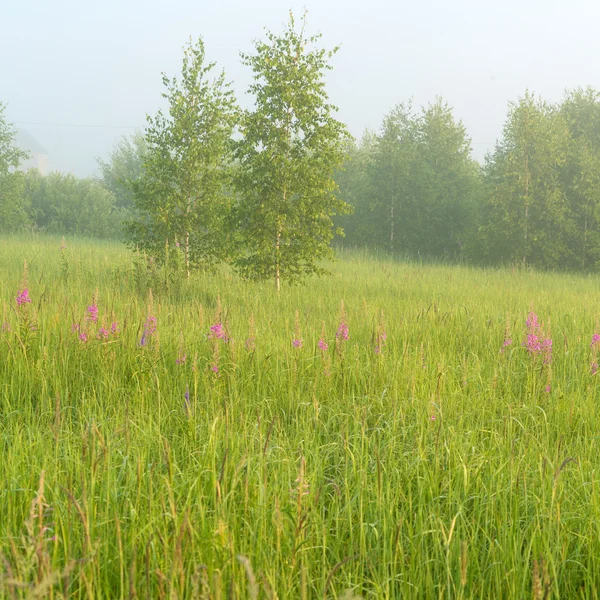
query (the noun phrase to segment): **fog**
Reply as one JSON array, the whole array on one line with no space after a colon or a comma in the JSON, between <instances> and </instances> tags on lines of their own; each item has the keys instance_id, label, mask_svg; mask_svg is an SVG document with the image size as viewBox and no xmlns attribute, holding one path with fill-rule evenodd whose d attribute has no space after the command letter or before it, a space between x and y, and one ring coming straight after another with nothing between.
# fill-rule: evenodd
<instances>
[{"instance_id":1,"label":"fog","mask_svg":"<svg viewBox=\"0 0 600 600\"><path fill-rule=\"evenodd\" d=\"M600 15L600 4L591 0L577 0L568 4L538 0L494 2L475 0L410 2L326 0L276 2L272 0L206 2L202 1L110 0L100 3L84 3L73 0L3 0L0 46L0 101L8 103L7 116L17 127L28 130L49 153L50 167L83 176L97 173L96 157L105 155L120 136L144 127L146 113L154 113L161 103L161 72L179 74L182 47L189 37L204 36L208 57L226 70L242 103L250 76L239 60L239 51L251 50L252 40L262 36L264 26L279 31L287 20L289 7L299 15L307 7L310 31L322 33L325 46L342 45L334 61L329 90L352 134L359 137L365 128L378 128L383 115L396 103L413 98L416 105L425 104L442 94L468 128L476 157L481 158L500 135L508 100L514 100L528 88L549 100L559 99L565 88L590 85L600 88L600 75L596 64L600 43L596 28Z\"/></svg>"}]
</instances>

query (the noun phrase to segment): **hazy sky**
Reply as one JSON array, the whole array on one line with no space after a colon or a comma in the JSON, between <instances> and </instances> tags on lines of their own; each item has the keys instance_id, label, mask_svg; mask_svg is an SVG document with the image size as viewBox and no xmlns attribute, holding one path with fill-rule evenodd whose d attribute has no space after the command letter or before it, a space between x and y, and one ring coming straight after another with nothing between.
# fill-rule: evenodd
<instances>
[{"instance_id":1,"label":"hazy sky","mask_svg":"<svg viewBox=\"0 0 600 600\"><path fill-rule=\"evenodd\" d=\"M413 98L416 105L426 104L439 94L449 102L470 131L476 156L480 159L500 135L508 101L516 99L527 87L549 100L559 100L565 88L590 85L600 89L599 0L367 0L220 0L0 0L0 101L8 103L7 116L17 126L28 130L48 151L52 167L84 176L97 173L96 156L105 156L119 137L144 126L146 113L154 113L161 103L161 72L178 75L183 46L189 37L204 36L208 57L226 70L242 98L251 77L239 61L239 50L252 51L252 40L262 36L264 26L278 32L286 21L290 7L299 15L307 7L310 33L322 33L325 46L342 44L329 79L330 96L353 135L359 136L365 128L378 128L384 114L396 103Z\"/></svg>"}]
</instances>

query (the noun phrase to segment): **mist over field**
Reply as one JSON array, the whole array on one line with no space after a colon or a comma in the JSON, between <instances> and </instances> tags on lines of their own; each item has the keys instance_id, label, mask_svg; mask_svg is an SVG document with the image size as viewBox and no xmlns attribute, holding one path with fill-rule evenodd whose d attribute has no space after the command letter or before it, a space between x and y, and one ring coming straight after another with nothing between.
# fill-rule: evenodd
<instances>
[{"instance_id":1,"label":"mist over field","mask_svg":"<svg viewBox=\"0 0 600 600\"><path fill-rule=\"evenodd\" d=\"M600 85L595 59L600 50L595 24L600 16L600 7L593 0L577 0L568 4L512 0L499 4L470 0L391 3L383 0L366 3L327 0L313 4L299 1L284 3L265 0L249 3L229 1L215 3L178 0L168 3L112 0L83 8L73 0L8 2L3 11L4 32L0 40L0 64L3 76L0 98L8 104L7 119L30 132L48 152L53 168L82 177L99 174L95 158L106 156L119 137L144 128L146 114L154 114L161 104L160 72L177 73L180 61L180 49L190 36L205 38L209 58L223 67L235 84L236 93L246 105L251 101L244 96L251 76L239 63L239 51L247 51L266 27L277 30L285 20L288 8L299 14L308 7L311 31L323 33L326 46L342 45L328 79L332 101L340 107L340 116L356 138L367 128L378 129L384 114L395 104L413 98L416 105L426 104L440 94L450 103L472 137L475 156L479 161L501 135L507 104L529 89L554 102L561 98L565 89Z\"/></svg>"},{"instance_id":2,"label":"mist over field","mask_svg":"<svg viewBox=\"0 0 600 600\"><path fill-rule=\"evenodd\" d=\"M86 7L71 1L14 3L1 9L0 66L0 482L0 598L392 599L397 598L597 598L600 587L600 506L597 488L600 348L600 92L596 3L579 1L565 7L538 2L343 3L283 7L274 2L107 2Z\"/></svg>"}]
</instances>

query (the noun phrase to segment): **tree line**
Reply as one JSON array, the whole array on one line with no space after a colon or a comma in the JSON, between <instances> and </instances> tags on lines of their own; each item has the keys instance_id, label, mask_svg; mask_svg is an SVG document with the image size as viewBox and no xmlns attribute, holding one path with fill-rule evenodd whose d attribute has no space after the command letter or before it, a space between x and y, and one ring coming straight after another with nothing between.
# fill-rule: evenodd
<instances>
[{"instance_id":1,"label":"tree line","mask_svg":"<svg viewBox=\"0 0 600 600\"><path fill-rule=\"evenodd\" d=\"M523 264L545 269L599 270L600 264L600 92L589 88L568 91L559 103L549 103L528 92L510 106L500 139L481 165L473 159L471 141L462 123L455 119L449 106L440 99L416 112L411 105L398 105L385 117L378 133L367 132L359 142L349 146L344 170L337 177L342 196L354 207L354 213L339 220L346 232L345 243L388 250L402 255L465 261L482 265Z\"/></svg>"},{"instance_id":2,"label":"tree line","mask_svg":"<svg viewBox=\"0 0 600 600\"><path fill-rule=\"evenodd\" d=\"M168 261L171 252L181 253L188 275L195 269L210 270L227 261L243 276L256 279L297 280L322 270L322 259L329 257L334 234L343 234L336 243L383 250L395 255L494 265L517 263L547 269L597 270L600 265L600 93L590 88L568 91L559 103L549 103L528 92L509 107L501 138L481 164L473 158L471 141L465 127L442 98L416 110L410 103L397 105L384 117L378 132L366 132L358 142L352 139L328 99L325 83L333 51L318 47L319 36L306 36L304 19L299 30L292 15L282 34L267 32L266 39L255 42L254 53L240 56L254 76L248 91L254 101L252 109L240 109L226 75L206 60L203 40L186 45L179 79L163 75L165 110L147 118L145 133L122 139L107 158L99 160L100 179L81 179L56 173L44 177L35 172L21 173L15 170L24 155L12 145L12 131L0 111L0 233L29 227L53 233L122 238L133 248L158 261Z\"/></svg>"}]
</instances>

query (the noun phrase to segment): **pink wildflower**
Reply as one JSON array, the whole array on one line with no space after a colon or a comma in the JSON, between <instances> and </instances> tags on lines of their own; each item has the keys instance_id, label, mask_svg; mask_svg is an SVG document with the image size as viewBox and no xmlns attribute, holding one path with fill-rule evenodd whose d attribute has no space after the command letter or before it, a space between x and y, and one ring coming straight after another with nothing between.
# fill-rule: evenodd
<instances>
[{"instance_id":1,"label":"pink wildflower","mask_svg":"<svg viewBox=\"0 0 600 600\"><path fill-rule=\"evenodd\" d=\"M545 392L548 393L552 392L551 391L551 386L549 383L545 388Z\"/></svg>"},{"instance_id":2,"label":"pink wildflower","mask_svg":"<svg viewBox=\"0 0 600 600\"><path fill-rule=\"evenodd\" d=\"M87 334L85 332L81 332L78 337L81 342L86 343L88 340Z\"/></svg>"},{"instance_id":3,"label":"pink wildflower","mask_svg":"<svg viewBox=\"0 0 600 600\"><path fill-rule=\"evenodd\" d=\"M21 291L20 291L16 298L16 302L18 306L22 306L22 305L27 303L31 303L31 300L29 296L28 288L25 288Z\"/></svg>"},{"instance_id":4,"label":"pink wildflower","mask_svg":"<svg viewBox=\"0 0 600 600\"><path fill-rule=\"evenodd\" d=\"M596 345L600 344L600 334L594 333L592 337L592 340L590 346L592 348Z\"/></svg>"},{"instance_id":5,"label":"pink wildflower","mask_svg":"<svg viewBox=\"0 0 600 600\"><path fill-rule=\"evenodd\" d=\"M526 325L528 329L535 330L539 329L539 323L537 315L533 312L530 312L526 321Z\"/></svg>"},{"instance_id":6,"label":"pink wildflower","mask_svg":"<svg viewBox=\"0 0 600 600\"><path fill-rule=\"evenodd\" d=\"M550 364L552 360L552 340L550 337L546 338L543 337L540 325L536 313L530 312L526 323L528 330L526 339L523 344L531 355L536 355L543 352L543 364Z\"/></svg>"},{"instance_id":7,"label":"pink wildflower","mask_svg":"<svg viewBox=\"0 0 600 600\"><path fill-rule=\"evenodd\" d=\"M187 358L187 354L182 354L175 361L177 365L181 365L186 363Z\"/></svg>"},{"instance_id":8,"label":"pink wildflower","mask_svg":"<svg viewBox=\"0 0 600 600\"><path fill-rule=\"evenodd\" d=\"M87 315L87 320L93 323L96 323L98 319L98 307L95 303L87 307L88 317Z\"/></svg>"},{"instance_id":9,"label":"pink wildflower","mask_svg":"<svg viewBox=\"0 0 600 600\"><path fill-rule=\"evenodd\" d=\"M145 326L145 328L147 335L151 335L155 333L157 328L157 318L154 316L148 316Z\"/></svg>"},{"instance_id":10,"label":"pink wildflower","mask_svg":"<svg viewBox=\"0 0 600 600\"><path fill-rule=\"evenodd\" d=\"M218 322L211 326L210 329L209 339L221 339L227 343L228 339L229 339L222 323Z\"/></svg>"},{"instance_id":11,"label":"pink wildflower","mask_svg":"<svg viewBox=\"0 0 600 600\"><path fill-rule=\"evenodd\" d=\"M110 328L110 333L114 335L117 335L115 334L119 333L119 326L117 321L113 321Z\"/></svg>"},{"instance_id":12,"label":"pink wildflower","mask_svg":"<svg viewBox=\"0 0 600 600\"><path fill-rule=\"evenodd\" d=\"M145 324L144 325L142 336L139 344L142 348L148 344L149 338L156 332L157 328L157 318L151 315L148 316Z\"/></svg>"},{"instance_id":13,"label":"pink wildflower","mask_svg":"<svg viewBox=\"0 0 600 600\"><path fill-rule=\"evenodd\" d=\"M102 339L107 340L109 336L109 332L105 327L101 327L98 332L97 337L97 339Z\"/></svg>"},{"instance_id":14,"label":"pink wildflower","mask_svg":"<svg viewBox=\"0 0 600 600\"><path fill-rule=\"evenodd\" d=\"M2 325L1 330L3 332L10 332L10 325L8 322L4 322Z\"/></svg>"},{"instance_id":15,"label":"pink wildflower","mask_svg":"<svg viewBox=\"0 0 600 600\"><path fill-rule=\"evenodd\" d=\"M328 350L328 343L324 340L326 339L321 338L318 343L318 344L319 349L325 352Z\"/></svg>"},{"instance_id":16,"label":"pink wildflower","mask_svg":"<svg viewBox=\"0 0 600 600\"><path fill-rule=\"evenodd\" d=\"M342 341L347 341L349 338L349 328L347 324L343 321L339 323L339 325L338 329L336 333L336 338Z\"/></svg>"},{"instance_id":17,"label":"pink wildflower","mask_svg":"<svg viewBox=\"0 0 600 600\"><path fill-rule=\"evenodd\" d=\"M292 342L293 347L296 348L302 348L303 344L303 340L301 339L294 339Z\"/></svg>"},{"instance_id":18,"label":"pink wildflower","mask_svg":"<svg viewBox=\"0 0 600 600\"><path fill-rule=\"evenodd\" d=\"M597 362L593 362L591 365L591 375L595 375L598 371L598 364Z\"/></svg>"}]
</instances>

